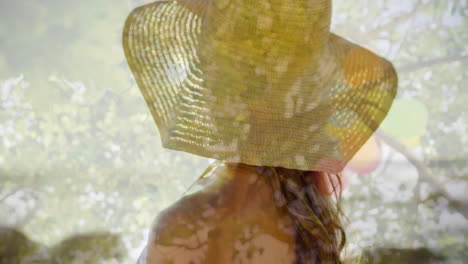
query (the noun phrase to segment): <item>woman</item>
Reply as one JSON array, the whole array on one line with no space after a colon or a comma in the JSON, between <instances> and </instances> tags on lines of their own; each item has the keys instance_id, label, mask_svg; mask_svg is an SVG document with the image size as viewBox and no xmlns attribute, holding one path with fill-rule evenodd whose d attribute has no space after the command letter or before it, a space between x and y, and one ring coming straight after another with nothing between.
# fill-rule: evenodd
<instances>
[{"instance_id":1,"label":"woman","mask_svg":"<svg viewBox=\"0 0 468 264\"><path fill-rule=\"evenodd\" d=\"M154 2L134 9L126 20L123 33L123 46L128 63L159 130L163 147L216 159L197 182L205 187L196 193L184 197L160 214L156 220L145 252L140 259L142 263L152 264L157 263L344 263L340 255L347 240L340 220L339 191L340 173L348 162L379 126L389 111L397 91L397 75L391 63L373 53L330 32L331 1L317 0L280 1L276 0L173 0ZM333 193L337 196L335 202L329 195Z\"/></svg>"},{"instance_id":2,"label":"woman","mask_svg":"<svg viewBox=\"0 0 468 264\"><path fill-rule=\"evenodd\" d=\"M328 194L331 186L323 183L327 176L321 173L265 166L254 166L241 163L232 163L215 161L212 166L214 170L208 177L213 180L200 191L184 197L175 204L159 214L149 240L146 259L147 263L307 263L343 263L339 254L344 246L346 239L340 220L339 203L334 203Z\"/></svg>"}]
</instances>

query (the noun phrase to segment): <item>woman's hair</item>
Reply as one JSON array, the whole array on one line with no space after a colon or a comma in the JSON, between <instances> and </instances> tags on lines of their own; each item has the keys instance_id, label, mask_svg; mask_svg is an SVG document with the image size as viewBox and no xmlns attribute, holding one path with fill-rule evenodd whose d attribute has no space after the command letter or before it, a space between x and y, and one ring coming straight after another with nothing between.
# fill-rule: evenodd
<instances>
[{"instance_id":1,"label":"woman's hair","mask_svg":"<svg viewBox=\"0 0 468 264\"><path fill-rule=\"evenodd\" d=\"M332 175L323 172L315 171L309 171L268 166L257 166L240 163L235 164L239 166L250 166L256 168L260 176L265 178L272 188L272 192L275 200L278 207L286 206L289 214L296 228L296 238L295 249L297 264L341 264L345 263L341 258L341 253L346 243L346 235L340 218L344 215L340 207L341 199L341 174L333 175L336 180L333 180ZM199 178L202 178L216 167L225 164L225 162L216 160L213 164L211 164ZM334 197L336 201L331 200Z\"/></svg>"},{"instance_id":2,"label":"woman's hair","mask_svg":"<svg viewBox=\"0 0 468 264\"><path fill-rule=\"evenodd\" d=\"M322 172L291 169L280 167L262 166L267 170L271 171L264 174L270 183L277 200L278 194L283 199L285 199L288 212L296 227L296 248L297 264L339 264L344 263L341 258L341 253L346 243L346 235L341 222L342 211L340 207L341 195L341 175L336 175L337 182L333 180L331 175ZM335 194L336 202L332 201L331 193ZM326 190L329 186L332 190Z\"/></svg>"}]
</instances>

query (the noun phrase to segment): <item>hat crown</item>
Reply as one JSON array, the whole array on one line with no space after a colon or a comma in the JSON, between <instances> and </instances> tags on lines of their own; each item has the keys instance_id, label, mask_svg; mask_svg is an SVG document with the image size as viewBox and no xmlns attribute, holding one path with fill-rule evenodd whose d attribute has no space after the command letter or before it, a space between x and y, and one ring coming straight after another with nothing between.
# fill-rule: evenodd
<instances>
[{"instance_id":1,"label":"hat crown","mask_svg":"<svg viewBox=\"0 0 468 264\"><path fill-rule=\"evenodd\" d=\"M249 53L256 53L261 55L275 48L286 50L291 54L297 54L298 50L303 50L304 54L320 54L328 39L331 20L331 0L297 0L293 1L275 0L268 1L264 0L208 0L208 6L203 21L201 34L203 45L220 45L226 50L231 49L242 55L243 50Z\"/></svg>"},{"instance_id":2,"label":"hat crown","mask_svg":"<svg viewBox=\"0 0 468 264\"><path fill-rule=\"evenodd\" d=\"M327 0L268 1L264 0L207 0L205 10L202 16L197 55L200 61L200 68L204 73L205 84L220 87L220 85L208 84L212 79L216 82L225 79L223 71L230 71L235 73L228 82L234 83L242 81L249 72L255 72L256 76L269 81L263 85L277 91L286 80L296 79L300 73L306 71L307 66L310 73L315 72L318 68L317 64L328 52L325 48L329 39L331 15L331 1Z\"/></svg>"}]
</instances>

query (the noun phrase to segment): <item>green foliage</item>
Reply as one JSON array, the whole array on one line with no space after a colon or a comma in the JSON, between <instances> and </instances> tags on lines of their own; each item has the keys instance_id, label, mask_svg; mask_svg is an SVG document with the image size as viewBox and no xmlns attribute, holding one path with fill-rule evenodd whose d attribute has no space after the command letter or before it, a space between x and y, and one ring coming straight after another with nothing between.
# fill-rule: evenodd
<instances>
[{"instance_id":1,"label":"green foliage","mask_svg":"<svg viewBox=\"0 0 468 264\"><path fill-rule=\"evenodd\" d=\"M34 264L85 263L89 264L108 263L120 263L125 257L126 251L119 236L105 232L95 233L89 233L72 236L62 241L53 247L49 248L31 240L20 231L9 227L0 227L0 263L3 264Z\"/></svg>"}]
</instances>

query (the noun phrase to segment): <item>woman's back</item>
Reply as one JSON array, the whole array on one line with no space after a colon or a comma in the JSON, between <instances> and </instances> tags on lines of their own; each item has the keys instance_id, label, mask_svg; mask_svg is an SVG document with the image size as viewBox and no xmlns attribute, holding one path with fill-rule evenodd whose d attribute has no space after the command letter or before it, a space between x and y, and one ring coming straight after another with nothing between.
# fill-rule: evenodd
<instances>
[{"instance_id":1,"label":"woman's back","mask_svg":"<svg viewBox=\"0 0 468 264\"><path fill-rule=\"evenodd\" d=\"M184 197L175 204L162 212L156 220L153 231L148 244L147 259L147 264L160 263L221 263L225 264L234 263L254 263L289 264L296 263L294 247L295 243L295 230L288 214L283 207L277 207L270 187L263 177L259 177L253 169L227 166L217 169L210 178L214 180L210 185L198 192Z\"/></svg>"}]
</instances>

